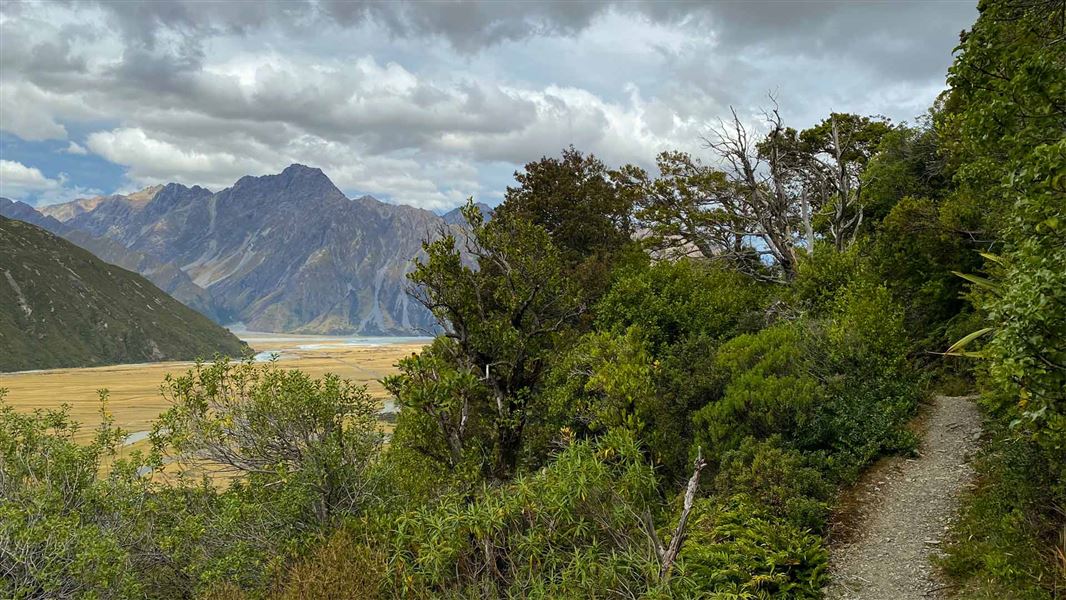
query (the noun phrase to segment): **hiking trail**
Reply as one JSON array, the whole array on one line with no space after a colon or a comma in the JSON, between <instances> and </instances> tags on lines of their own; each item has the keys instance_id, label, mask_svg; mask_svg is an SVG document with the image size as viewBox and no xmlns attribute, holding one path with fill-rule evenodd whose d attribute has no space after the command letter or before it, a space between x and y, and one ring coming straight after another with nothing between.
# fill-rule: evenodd
<instances>
[{"instance_id":1,"label":"hiking trail","mask_svg":"<svg viewBox=\"0 0 1066 600\"><path fill-rule=\"evenodd\" d=\"M972 484L974 473L969 461L980 445L981 417L973 396L958 397L936 396L925 414L917 458L895 457L881 461L867 472L853 488L845 505L855 508L832 533L830 569L834 581L826 590L826 597L831 600L945 600L951 597L947 584L940 579L931 559L940 554L947 528L957 514L960 493Z\"/></svg>"}]
</instances>

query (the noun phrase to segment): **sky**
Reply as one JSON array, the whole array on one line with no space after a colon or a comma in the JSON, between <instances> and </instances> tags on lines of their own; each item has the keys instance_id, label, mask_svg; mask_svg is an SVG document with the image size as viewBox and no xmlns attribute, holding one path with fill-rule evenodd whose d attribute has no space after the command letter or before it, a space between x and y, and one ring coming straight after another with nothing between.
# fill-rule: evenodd
<instances>
[{"instance_id":1,"label":"sky","mask_svg":"<svg viewBox=\"0 0 1066 600\"><path fill-rule=\"evenodd\" d=\"M710 160L700 140L733 108L753 126L773 93L787 125L804 129L834 111L883 115L899 123L923 114L942 89L959 33L976 20L975 1L908 1L520 2L213 1L117 2L84 0L37 2L0 2L0 196L42 205L95 195L128 192L158 183L176 182L221 190L242 176L276 173L293 162L321 168L343 192L441 211L461 204L468 197L496 205L521 165L572 145L615 166L630 162L650 169L658 152L680 149Z\"/></svg>"}]
</instances>

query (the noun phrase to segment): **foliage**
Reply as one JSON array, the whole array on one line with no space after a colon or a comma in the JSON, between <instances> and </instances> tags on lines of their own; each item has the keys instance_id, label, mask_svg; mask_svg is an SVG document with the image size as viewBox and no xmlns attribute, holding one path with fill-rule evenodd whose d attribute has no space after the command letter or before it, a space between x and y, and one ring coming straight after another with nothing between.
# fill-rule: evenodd
<instances>
[{"instance_id":1,"label":"foliage","mask_svg":"<svg viewBox=\"0 0 1066 600\"><path fill-rule=\"evenodd\" d=\"M784 323L767 328L757 333L738 336L723 345L715 357L714 365L722 379L721 396L709 402L693 415L698 442L712 457L737 447L749 435L761 440L777 433L790 436L806 425L814 408L822 397L823 389L808 371L811 357L804 345L803 330L797 324Z\"/></svg>"},{"instance_id":2,"label":"foliage","mask_svg":"<svg viewBox=\"0 0 1066 600\"><path fill-rule=\"evenodd\" d=\"M285 481L287 490L302 496L308 501L306 518L324 524L337 514L356 512L373 495L366 472L381 447L382 437L377 428L377 407L364 388L329 374L317 380L300 371L279 369L275 364L259 365L249 359L237 364L223 358L211 365L200 364L178 377L167 376L162 391L173 405L158 420L152 435L155 444L181 461L195 461L210 473L248 475L250 485L271 487Z\"/></svg>"},{"instance_id":3,"label":"foliage","mask_svg":"<svg viewBox=\"0 0 1066 600\"><path fill-rule=\"evenodd\" d=\"M566 449L544 470L520 477L503 487L487 487L470 502L451 496L391 519L387 536L392 559L389 568L394 594L404 597L464 597L487 595L491 597L608 597L626 589L636 592L655 582L648 576L657 566L651 558L637 517L656 499L654 472L644 461L634 437L625 431L610 432L595 442L578 442Z\"/></svg>"},{"instance_id":4,"label":"foliage","mask_svg":"<svg viewBox=\"0 0 1066 600\"><path fill-rule=\"evenodd\" d=\"M831 317L825 324L818 364L821 370L819 377L824 383L827 401L819 406L803 441L807 448L828 450L828 460L835 475L846 479L879 455L912 449L916 440L904 426L913 413L923 392L921 378L906 358L909 342L903 320L903 312L883 286L858 281L841 290L832 305Z\"/></svg>"},{"instance_id":5,"label":"foliage","mask_svg":"<svg viewBox=\"0 0 1066 600\"><path fill-rule=\"evenodd\" d=\"M632 167L624 167L622 171L610 171L603 162L591 154L585 155L572 146L563 150L560 157L545 157L525 165L522 171L514 173L517 186L508 187L503 202L495 209L494 218L525 220L547 231L566 268L590 301L594 301L608 286L610 271L614 263L639 256L639 248L632 238L633 229L630 216L635 195L623 172Z\"/></svg>"},{"instance_id":6,"label":"foliage","mask_svg":"<svg viewBox=\"0 0 1066 600\"><path fill-rule=\"evenodd\" d=\"M805 132L786 127L776 109L767 113L768 132L752 132L737 118L705 141L723 162L715 169L680 151L660 154L656 178L631 165L615 170L573 148L527 165L490 222L471 201L462 211L466 225L444 226L410 274L412 296L434 314L443 333L382 382L402 407L387 449L367 392L331 376L319 379L272 365L218 361L165 381L163 392L175 403L154 428L155 455L122 461L114 457L125 436L106 419L92 444L78 447L65 412L21 414L0 406L0 592L16 596L192 597L603 598L818 598L827 579L826 522L835 493L878 456L914 448L906 427L924 390L921 353L966 327L978 349L997 435L977 465L982 478L958 526L946 565L972 597L1036 597L1062 580L1061 514L1066 457L1066 242L1062 24L1055 3L982 2L979 22L964 37L950 75L951 88L917 127L893 126L881 118L835 113ZM644 227L651 257L633 253L636 223ZM677 562L662 561L662 537L681 546ZM977 312L964 306L966 280Z\"/></svg>"},{"instance_id":7,"label":"foliage","mask_svg":"<svg viewBox=\"0 0 1066 600\"><path fill-rule=\"evenodd\" d=\"M791 304L817 312L824 312L839 292L850 283L867 277L866 268L857 248L853 247L843 251L837 251L827 243L817 243L812 251L801 259L798 265L797 274L789 289Z\"/></svg>"},{"instance_id":8,"label":"foliage","mask_svg":"<svg viewBox=\"0 0 1066 600\"><path fill-rule=\"evenodd\" d=\"M879 224L899 201L907 197L916 198L928 198L937 202L948 190L950 174L941 151L937 129L932 124L933 118L939 109L935 105L928 116L921 118L915 126L897 125L881 137L876 153L870 157L862 177L865 192L864 207L867 223L874 225Z\"/></svg>"},{"instance_id":9,"label":"foliage","mask_svg":"<svg viewBox=\"0 0 1066 600\"><path fill-rule=\"evenodd\" d=\"M992 422L992 438L975 461L979 485L964 498L964 507L960 519L953 527L943 567L961 586L960 595L977 600L990 600L1007 597L1023 600L1052 598L1053 590L1066 588L1066 569L1063 564L1064 541L1057 519L1046 511L1046 499L1052 495L1053 482L1047 454L1031 441L1018 438L1001 422Z\"/></svg>"},{"instance_id":10,"label":"foliage","mask_svg":"<svg viewBox=\"0 0 1066 600\"><path fill-rule=\"evenodd\" d=\"M978 266L979 257L967 236L959 232L945 212L945 205L924 198L906 196L893 206L884 219L872 245L871 253L877 274L901 304L908 307L907 316L908 325L915 331L927 331L924 342L926 347L940 348L944 347L942 331L937 330L967 308L962 295L964 282L953 273L957 271L970 271Z\"/></svg>"},{"instance_id":11,"label":"foliage","mask_svg":"<svg viewBox=\"0 0 1066 600\"><path fill-rule=\"evenodd\" d=\"M903 325L902 313L884 288L859 280L840 290L820 318L779 323L755 333L738 336L721 345L712 364L719 383L704 407L693 414L697 443L715 454L736 448L747 435L761 440L777 434L789 443L811 451L826 451L834 477L848 477L850 473L884 452L910 448L914 441L903 426L917 405L921 381L906 360L908 341Z\"/></svg>"},{"instance_id":12,"label":"foliage","mask_svg":"<svg viewBox=\"0 0 1066 600\"><path fill-rule=\"evenodd\" d=\"M987 341L982 349L968 354L982 358L991 413L1012 422L1010 436L994 441L995 453L981 465L988 479L968 503L967 518L960 524L950 567L981 596L1041 597L1041 585L1062 582L1062 555L1033 553L1050 530L1061 530L1066 494L1066 301L1066 187L1062 181L1066 166L1066 52L1061 42L1066 22L1063 1L1017 2L986 0L980 4L981 15L971 30L964 34L948 76L951 90L937 126L955 166L956 193L985 215L982 234L996 244L985 254L987 278L971 270L962 275L973 284L970 295L986 320L961 342ZM976 519L980 519L983 531L973 531Z\"/></svg>"},{"instance_id":13,"label":"foliage","mask_svg":"<svg viewBox=\"0 0 1066 600\"><path fill-rule=\"evenodd\" d=\"M357 541L356 534L347 528L342 528L333 533L304 558L288 569L279 590L273 596L283 600L298 600L310 598L355 598L373 600L387 596L382 588L386 580L387 559L380 550L372 548L366 543Z\"/></svg>"},{"instance_id":14,"label":"foliage","mask_svg":"<svg viewBox=\"0 0 1066 600\"><path fill-rule=\"evenodd\" d=\"M865 221L865 169L879 147L883 137L892 132L892 127L884 118L832 112L829 117L818 124L799 133L796 151L805 195L814 199L815 219L816 230L821 229L837 251L843 251L855 241ZM808 239L808 247L812 246L813 239Z\"/></svg>"},{"instance_id":15,"label":"foliage","mask_svg":"<svg viewBox=\"0 0 1066 600\"><path fill-rule=\"evenodd\" d=\"M801 132L785 126L775 103L773 110L765 111L767 131L761 134L746 126L737 115L704 138L706 146L719 156L722 168L711 168L684 152L662 152L657 158L658 177L654 179L639 170L629 170L630 185L641 191L636 215L647 232L646 243L667 256L685 255L720 261L762 280L787 280L794 277L803 246L810 252L816 242L817 231L839 252L855 242L864 220L863 173L882 139L892 128L883 118L834 113L817 125Z\"/></svg>"},{"instance_id":16,"label":"foliage","mask_svg":"<svg viewBox=\"0 0 1066 600\"><path fill-rule=\"evenodd\" d=\"M563 427L566 434L581 437L601 434L611 429L622 428L632 432L642 443L651 463L665 469L667 476L680 476L686 462L688 438L682 433L686 428L687 407L676 405L676 396L661 392L657 380L661 371L660 363L653 359L641 329L635 326L618 335L606 332L595 332L586 335L553 369L547 394L549 422Z\"/></svg>"},{"instance_id":17,"label":"foliage","mask_svg":"<svg viewBox=\"0 0 1066 600\"><path fill-rule=\"evenodd\" d=\"M469 229L461 248L452 232L446 233L436 241L423 244L428 258L418 262L410 277L414 297L435 315L446 337L455 341L452 360L459 371L477 373L489 399L493 427L490 471L501 480L514 474L520 461L527 415L526 407L539 385L550 356L573 327L585 308L574 281L567 277L562 256L545 229L517 215L498 214L487 224L477 207L470 203L463 210ZM398 390L405 386L394 380L393 387ZM477 263L470 266L468 257Z\"/></svg>"},{"instance_id":18,"label":"foliage","mask_svg":"<svg viewBox=\"0 0 1066 600\"><path fill-rule=\"evenodd\" d=\"M143 594L134 558L124 544L137 515L126 510L147 492L147 482L137 476L134 463L114 462L126 435L106 412L106 394L101 394L102 420L91 442L85 446L73 440L79 426L69 418L66 406L57 410L37 410L30 414L20 414L3 401L4 390L0 389L0 595L6 598L88 598L109 596L130 597Z\"/></svg>"},{"instance_id":19,"label":"foliage","mask_svg":"<svg viewBox=\"0 0 1066 600\"><path fill-rule=\"evenodd\" d=\"M403 409L398 418L393 444L394 448L414 451L423 460L430 459L437 469L453 473L460 479L489 475L485 470L491 465L482 459L491 449L492 430L494 414L488 393L477 374L462 365L455 342L447 338L439 338L419 353L403 359L397 364L400 373L383 378L383 384L399 401Z\"/></svg>"},{"instance_id":20,"label":"foliage","mask_svg":"<svg viewBox=\"0 0 1066 600\"><path fill-rule=\"evenodd\" d=\"M743 494L720 500L706 499L699 502L681 557L685 573L705 597L717 599L821 599L822 587L828 583L828 554L821 538L805 531L783 519L776 518Z\"/></svg>"},{"instance_id":21,"label":"foliage","mask_svg":"<svg viewBox=\"0 0 1066 600\"><path fill-rule=\"evenodd\" d=\"M740 494L747 494L775 517L783 519L800 529L821 533L826 526L829 513L829 502L833 495L833 488L825 479L821 470L823 466L816 458L784 446L778 437L759 442L749 437L735 450L725 454L714 484L714 492L722 497L731 497Z\"/></svg>"},{"instance_id":22,"label":"foliage","mask_svg":"<svg viewBox=\"0 0 1066 600\"><path fill-rule=\"evenodd\" d=\"M657 351L691 336L703 334L716 339L726 339L742 332L756 330L762 325L762 308L768 296L766 287L734 271L711 267L689 260L681 260L674 262L660 262L646 267L622 269L611 288L594 309L597 329L620 333L632 325L639 325L653 350Z\"/></svg>"},{"instance_id":23,"label":"foliage","mask_svg":"<svg viewBox=\"0 0 1066 600\"><path fill-rule=\"evenodd\" d=\"M1066 142L1066 138L1055 144L1042 147L1035 152L1028 166L1016 174L1012 184L1018 191L1013 220L1007 230L1007 250L1004 261L1002 281L986 305L989 321L995 324L995 330L983 353L990 359L989 371L993 380L1014 400L1019 417L1031 425L1039 440L1063 461L1058 463L1066 467ZM1066 482L1066 468L1059 468L1059 480Z\"/></svg>"}]
</instances>

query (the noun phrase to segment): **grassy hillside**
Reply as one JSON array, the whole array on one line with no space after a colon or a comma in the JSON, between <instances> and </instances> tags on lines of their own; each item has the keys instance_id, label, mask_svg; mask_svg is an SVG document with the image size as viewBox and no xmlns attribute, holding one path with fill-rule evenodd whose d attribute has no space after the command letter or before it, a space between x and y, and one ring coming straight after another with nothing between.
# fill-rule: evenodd
<instances>
[{"instance_id":1,"label":"grassy hillside","mask_svg":"<svg viewBox=\"0 0 1066 600\"><path fill-rule=\"evenodd\" d=\"M237 356L243 345L235 336L195 311L179 303L139 275L103 262L88 252L34 225L0 217L0 348L0 371L5 371L180 359L209 358L218 353Z\"/></svg>"}]
</instances>

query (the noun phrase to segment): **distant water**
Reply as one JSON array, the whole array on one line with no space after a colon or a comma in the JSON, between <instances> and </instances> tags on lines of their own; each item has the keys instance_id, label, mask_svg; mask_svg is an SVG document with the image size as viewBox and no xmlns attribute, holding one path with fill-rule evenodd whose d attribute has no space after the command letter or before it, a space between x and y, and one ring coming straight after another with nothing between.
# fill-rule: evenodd
<instances>
[{"instance_id":1,"label":"distant water","mask_svg":"<svg viewBox=\"0 0 1066 600\"><path fill-rule=\"evenodd\" d=\"M151 431L138 431L128 435L123 445L128 446L144 440L149 438Z\"/></svg>"},{"instance_id":2,"label":"distant water","mask_svg":"<svg viewBox=\"0 0 1066 600\"><path fill-rule=\"evenodd\" d=\"M231 330L238 337L253 346L258 342L283 346L274 349L257 353L254 357L256 361L263 362L271 360L275 355L280 359L294 358L296 352L301 351L325 349L338 346L374 347L403 344L429 344L434 338L426 336L350 336L304 335L264 332L242 331L230 325Z\"/></svg>"}]
</instances>

